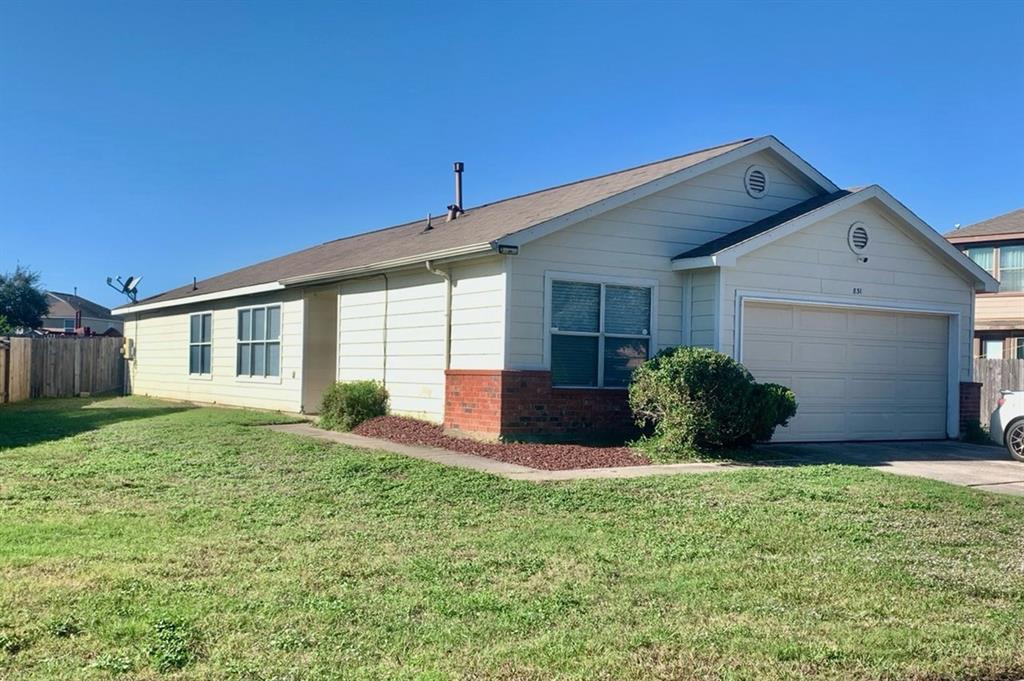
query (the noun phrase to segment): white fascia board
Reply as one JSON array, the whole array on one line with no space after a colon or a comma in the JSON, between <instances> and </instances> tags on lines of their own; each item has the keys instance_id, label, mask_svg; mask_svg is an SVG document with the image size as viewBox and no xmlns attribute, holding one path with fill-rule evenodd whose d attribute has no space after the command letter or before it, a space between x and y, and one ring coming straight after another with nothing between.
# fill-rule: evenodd
<instances>
[{"instance_id":1,"label":"white fascia board","mask_svg":"<svg viewBox=\"0 0 1024 681\"><path fill-rule=\"evenodd\" d=\"M485 242L462 247L412 256L360 266L281 279L280 283L285 286L292 286L300 284L323 283L350 278L365 274L389 270L407 266L417 265L426 261L442 261L463 258L469 256L489 254L495 250L491 243Z\"/></svg>"},{"instance_id":2,"label":"white fascia board","mask_svg":"<svg viewBox=\"0 0 1024 681\"><path fill-rule=\"evenodd\" d=\"M111 311L114 316L187 305L209 301L241 296L257 294L284 289L285 288L280 282L270 282L262 284L241 287L205 294L149 303L143 303L117 308Z\"/></svg>"},{"instance_id":3,"label":"white fascia board","mask_svg":"<svg viewBox=\"0 0 1024 681\"><path fill-rule=\"evenodd\" d=\"M356 276L418 264L426 260L439 260L443 261L488 254L493 252L491 244L485 242L467 246L345 269L286 278L273 282L244 287L240 287L212 293L151 303L145 303L127 306L112 310L113 314L121 315L193 304L201 302L256 294L280 290L300 284L326 283Z\"/></svg>"},{"instance_id":4,"label":"white fascia board","mask_svg":"<svg viewBox=\"0 0 1024 681\"><path fill-rule=\"evenodd\" d=\"M672 261L671 266L673 270L679 271L703 269L718 267L722 267L735 265L735 257L713 254L715 255L700 256Z\"/></svg>"},{"instance_id":5,"label":"white fascia board","mask_svg":"<svg viewBox=\"0 0 1024 681\"><path fill-rule=\"evenodd\" d=\"M828 193L838 192L841 188L836 185L828 178L784 144L773 135L767 136L771 143L768 147L791 165L795 167L821 187Z\"/></svg>"},{"instance_id":6,"label":"white fascia board","mask_svg":"<svg viewBox=\"0 0 1024 681\"><path fill-rule=\"evenodd\" d=\"M499 245L520 246L587 219L604 213L717 169L743 158L770 149L807 176L825 192L839 191L832 182L772 136L766 136L754 140L740 147L692 166L591 204L571 212L503 237L492 242L495 247Z\"/></svg>"},{"instance_id":7,"label":"white fascia board","mask_svg":"<svg viewBox=\"0 0 1024 681\"><path fill-rule=\"evenodd\" d=\"M898 216L917 230L923 237L951 259L954 264L958 265L969 273L975 281L975 288L977 292L992 293L999 292L999 282L983 268L954 246L945 238L884 189L876 185L872 189L877 189L880 201Z\"/></svg>"}]
</instances>

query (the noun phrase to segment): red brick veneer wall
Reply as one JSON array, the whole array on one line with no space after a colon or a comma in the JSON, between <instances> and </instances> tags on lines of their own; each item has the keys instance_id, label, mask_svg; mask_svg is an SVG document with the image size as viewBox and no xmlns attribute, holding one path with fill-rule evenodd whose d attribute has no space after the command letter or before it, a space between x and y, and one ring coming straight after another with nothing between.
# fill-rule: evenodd
<instances>
[{"instance_id":1,"label":"red brick veneer wall","mask_svg":"<svg viewBox=\"0 0 1024 681\"><path fill-rule=\"evenodd\" d=\"M961 382L959 394L959 426L961 435L965 433L969 423L980 424L981 416L981 394L982 384L973 382Z\"/></svg>"},{"instance_id":2,"label":"red brick veneer wall","mask_svg":"<svg viewBox=\"0 0 1024 681\"><path fill-rule=\"evenodd\" d=\"M635 429L625 390L552 388L549 371L488 370L465 370L453 369L446 371L445 428L479 437L521 439L575 439L632 433Z\"/></svg>"}]
</instances>

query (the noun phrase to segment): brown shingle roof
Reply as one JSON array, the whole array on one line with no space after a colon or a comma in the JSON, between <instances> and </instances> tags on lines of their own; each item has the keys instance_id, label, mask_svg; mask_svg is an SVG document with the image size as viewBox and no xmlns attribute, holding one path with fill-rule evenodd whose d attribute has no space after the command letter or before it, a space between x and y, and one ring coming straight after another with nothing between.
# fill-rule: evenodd
<instances>
[{"instance_id":1,"label":"brown shingle roof","mask_svg":"<svg viewBox=\"0 0 1024 681\"><path fill-rule=\"evenodd\" d=\"M108 308L73 294L47 291L47 299L49 306L47 316L54 318L74 318L77 311L81 311L83 316L87 317L112 320L116 319Z\"/></svg>"},{"instance_id":2,"label":"brown shingle roof","mask_svg":"<svg viewBox=\"0 0 1024 681\"><path fill-rule=\"evenodd\" d=\"M946 237L952 240L961 237L975 237L1019 233L1024 233L1024 207L960 229L956 229L945 234Z\"/></svg>"},{"instance_id":3,"label":"brown shingle roof","mask_svg":"<svg viewBox=\"0 0 1024 681\"><path fill-rule=\"evenodd\" d=\"M424 233L425 219L332 241L200 281L194 291L190 284L138 301L145 304L181 299L243 287L275 282L292 277L337 271L480 244L485 244L683 170L751 143L755 138L749 138L636 167L526 194L467 209L457 220L446 222L443 215L434 221L432 230Z\"/></svg>"}]
</instances>

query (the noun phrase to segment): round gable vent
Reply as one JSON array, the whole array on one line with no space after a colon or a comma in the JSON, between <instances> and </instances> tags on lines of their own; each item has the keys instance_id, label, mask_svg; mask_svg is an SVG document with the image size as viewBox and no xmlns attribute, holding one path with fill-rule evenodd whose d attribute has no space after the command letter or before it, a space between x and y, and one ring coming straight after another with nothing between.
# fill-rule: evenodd
<instances>
[{"instance_id":1,"label":"round gable vent","mask_svg":"<svg viewBox=\"0 0 1024 681\"><path fill-rule=\"evenodd\" d=\"M850 227L848 233L848 247L856 254L861 254L866 250L870 240L867 226L861 222L855 222Z\"/></svg>"},{"instance_id":2,"label":"round gable vent","mask_svg":"<svg viewBox=\"0 0 1024 681\"><path fill-rule=\"evenodd\" d=\"M760 166L754 165L747 168L744 178L744 185L747 193L754 198L762 198L768 193L769 180L767 170Z\"/></svg>"}]
</instances>

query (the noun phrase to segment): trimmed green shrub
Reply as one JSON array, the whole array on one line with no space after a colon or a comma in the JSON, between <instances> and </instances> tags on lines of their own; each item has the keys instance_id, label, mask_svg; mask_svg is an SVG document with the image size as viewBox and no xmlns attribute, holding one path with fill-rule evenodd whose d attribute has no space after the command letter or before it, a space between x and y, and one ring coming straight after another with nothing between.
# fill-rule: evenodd
<instances>
[{"instance_id":1,"label":"trimmed green shrub","mask_svg":"<svg viewBox=\"0 0 1024 681\"><path fill-rule=\"evenodd\" d=\"M786 423L796 412L795 395L785 387L773 384L757 384L747 369L728 356L705 348L679 347L663 351L634 371L629 389L629 403L639 426L653 425L656 448L666 452L689 452L748 445L754 441L770 439L776 427Z\"/></svg>"},{"instance_id":2,"label":"trimmed green shrub","mask_svg":"<svg viewBox=\"0 0 1024 681\"><path fill-rule=\"evenodd\" d=\"M755 382L750 412L752 423L750 435L752 441L767 441L771 439L777 427L786 425L796 415L797 405L795 394L788 387L778 384L771 383L759 384Z\"/></svg>"},{"instance_id":3,"label":"trimmed green shrub","mask_svg":"<svg viewBox=\"0 0 1024 681\"><path fill-rule=\"evenodd\" d=\"M387 390L377 381L355 381L353 382L337 382L328 387L323 396L320 408L319 424L324 428L342 431L349 431L367 419L387 415L389 396Z\"/></svg>"}]
</instances>

